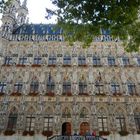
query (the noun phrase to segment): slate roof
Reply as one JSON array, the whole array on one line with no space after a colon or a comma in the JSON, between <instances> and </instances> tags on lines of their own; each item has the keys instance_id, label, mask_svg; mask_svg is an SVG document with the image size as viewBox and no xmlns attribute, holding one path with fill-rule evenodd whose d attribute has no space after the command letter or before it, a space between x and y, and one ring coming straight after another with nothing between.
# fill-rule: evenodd
<instances>
[{"instance_id":1,"label":"slate roof","mask_svg":"<svg viewBox=\"0 0 140 140\"><path fill-rule=\"evenodd\" d=\"M53 35L57 35L62 34L62 29L57 27L55 24L23 24L23 25L14 30L13 33L14 35L18 34L17 35L21 34L22 35L31 35L35 34L40 35L48 35L46 34Z\"/></svg>"},{"instance_id":2,"label":"slate roof","mask_svg":"<svg viewBox=\"0 0 140 140\"><path fill-rule=\"evenodd\" d=\"M62 34L62 29L58 27L54 24L24 24L22 25L13 31L13 34L16 35L34 35L32 34L41 35L57 35ZM110 35L110 30L106 30L102 29L101 30L102 35Z\"/></svg>"}]
</instances>

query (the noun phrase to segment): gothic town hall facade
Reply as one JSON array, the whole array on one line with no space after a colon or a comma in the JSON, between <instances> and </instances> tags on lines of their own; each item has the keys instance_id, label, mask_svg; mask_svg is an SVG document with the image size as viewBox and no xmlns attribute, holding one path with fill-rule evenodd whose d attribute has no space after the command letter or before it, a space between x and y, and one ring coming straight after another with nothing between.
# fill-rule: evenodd
<instances>
[{"instance_id":1,"label":"gothic town hall facade","mask_svg":"<svg viewBox=\"0 0 140 140\"><path fill-rule=\"evenodd\" d=\"M0 140L46 140L46 137L57 135L72 135L75 133L82 136L88 131L89 132L95 131L97 135L107 138L109 140L140 140L140 52L127 53L124 49L123 44L121 40L111 38L108 31L101 30L101 35L93 39L91 46L87 48L82 48L81 42L76 42L71 46L66 42L64 40L61 29L55 30L54 31L55 25L49 24L29 24L27 21L27 16L28 12L26 0L22 3L18 0L13 0L11 4L5 10L2 17L2 25L0 29Z\"/></svg>"}]
</instances>

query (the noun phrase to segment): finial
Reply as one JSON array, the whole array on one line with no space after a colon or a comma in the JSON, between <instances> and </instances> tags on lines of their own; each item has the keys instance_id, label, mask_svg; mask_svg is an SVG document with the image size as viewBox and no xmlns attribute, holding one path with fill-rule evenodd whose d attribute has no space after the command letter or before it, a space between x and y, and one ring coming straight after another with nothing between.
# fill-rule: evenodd
<instances>
[{"instance_id":1,"label":"finial","mask_svg":"<svg viewBox=\"0 0 140 140\"><path fill-rule=\"evenodd\" d=\"M22 4L22 6L26 7L27 5L27 0L24 0Z\"/></svg>"}]
</instances>

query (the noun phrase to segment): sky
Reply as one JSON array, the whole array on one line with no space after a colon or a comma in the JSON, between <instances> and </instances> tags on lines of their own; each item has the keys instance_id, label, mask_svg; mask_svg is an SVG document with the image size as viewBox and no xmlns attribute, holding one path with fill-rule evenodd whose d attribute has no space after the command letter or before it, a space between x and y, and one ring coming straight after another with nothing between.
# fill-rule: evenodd
<instances>
[{"instance_id":1,"label":"sky","mask_svg":"<svg viewBox=\"0 0 140 140\"><path fill-rule=\"evenodd\" d=\"M29 22L32 23L54 23L57 21L55 20L57 19L53 18L49 20L48 21L45 17L46 13L46 8L53 9L54 9L54 7L51 2L51 0L27 0L27 7L29 11L29 16L28 14L29 20ZM21 4L23 1L24 0L21 0ZM1 21L0 24L1 26Z\"/></svg>"}]
</instances>

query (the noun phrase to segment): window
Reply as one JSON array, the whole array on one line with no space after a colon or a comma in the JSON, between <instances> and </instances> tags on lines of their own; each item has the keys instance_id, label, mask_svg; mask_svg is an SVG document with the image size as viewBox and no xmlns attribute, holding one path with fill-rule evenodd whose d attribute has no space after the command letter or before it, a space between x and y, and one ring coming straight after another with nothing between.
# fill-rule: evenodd
<instances>
[{"instance_id":1,"label":"window","mask_svg":"<svg viewBox=\"0 0 140 140\"><path fill-rule=\"evenodd\" d=\"M111 86L111 91L113 94L118 93L120 93L120 86L118 84L114 83L112 83Z\"/></svg>"},{"instance_id":2,"label":"window","mask_svg":"<svg viewBox=\"0 0 140 140\"><path fill-rule=\"evenodd\" d=\"M85 56L79 56L78 59L78 65L86 65L86 60Z\"/></svg>"},{"instance_id":3,"label":"window","mask_svg":"<svg viewBox=\"0 0 140 140\"><path fill-rule=\"evenodd\" d=\"M32 81L30 87L30 91L33 92L38 92L39 85L38 81Z\"/></svg>"},{"instance_id":4,"label":"window","mask_svg":"<svg viewBox=\"0 0 140 140\"><path fill-rule=\"evenodd\" d=\"M87 86L86 82L79 82L79 94L83 95L81 94L87 94Z\"/></svg>"},{"instance_id":5,"label":"window","mask_svg":"<svg viewBox=\"0 0 140 140\"><path fill-rule=\"evenodd\" d=\"M105 116L99 116L98 119L98 123L99 131L107 131L108 130L107 127L107 117Z\"/></svg>"},{"instance_id":6,"label":"window","mask_svg":"<svg viewBox=\"0 0 140 140\"><path fill-rule=\"evenodd\" d=\"M19 59L19 65L25 65L27 62L27 58L26 57L22 57L20 58Z\"/></svg>"},{"instance_id":7,"label":"window","mask_svg":"<svg viewBox=\"0 0 140 140\"><path fill-rule=\"evenodd\" d=\"M116 123L118 131L126 131L126 126L125 119L123 115L119 115L121 116L117 116L116 119Z\"/></svg>"},{"instance_id":8,"label":"window","mask_svg":"<svg viewBox=\"0 0 140 140\"><path fill-rule=\"evenodd\" d=\"M53 93L55 89L55 83L52 81L48 81L47 84L47 93Z\"/></svg>"},{"instance_id":9,"label":"window","mask_svg":"<svg viewBox=\"0 0 140 140\"><path fill-rule=\"evenodd\" d=\"M56 56L50 56L49 58L48 65L56 65Z\"/></svg>"},{"instance_id":10,"label":"window","mask_svg":"<svg viewBox=\"0 0 140 140\"><path fill-rule=\"evenodd\" d=\"M139 58L138 56L137 61L138 66L140 66L140 56Z\"/></svg>"},{"instance_id":11,"label":"window","mask_svg":"<svg viewBox=\"0 0 140 140\"><path fill-rule=\"evenodd\" d=\"M128 89L128 93L131 95L135 94L136 92L136 88L135 84L131 83L128 83L127 85Z\"/></svg>"},{"instance_id":12,"label":"window","mask_svg":"<svg viewBox=\"0 0 140 140\"><path fill-rule=\"evenodd\" d=\"M93 65L97 66L95 65L101 65L100 58L95 56L93 58Z\"/></svg>"},{"instance_id":13,"label":"window","mask_svg":"<svg viewBox=\"0 0 140 140\"><path fill-rule=\"evenodd\" d=\"M22 83L16 83L14 86L14 91L19 93L22 92L22 85L23 87Z\"/></svg>"},{"instance_id":14,"label":"window","mask_svg":"<svg viewBox=\"0 0 140 140\"><path fill-rule=\"evenodd\" d=\"M53 129L53 117L49 115L45 117L44 118L44 129L43 127L44 131L52 131Z\"/></svg>"},{"instance_id":15,"label":"window","mask_svg":"<svg viewBox=\"0 0 140 140\"><path fill-rule=\"evenodd\" d=\"M5 57L4 65L11 65L12 63L12 58L10 57Z\"/></svg>"},{"instance_id":16,"label":"window","mask_svg":"<svg viewBox=\"0 0 140 140\"><path fill-rule=\"evenodd\" d=\"M63 61L63 65L71 65L71 57L69 56L64 56Z\"/></svg>"},{"instance_id":17,"label":"window","mask_svg":"<svg viewBox=\"0 0 140 140\"><path fill-rule=\"evenodd\" d=\"M0 82L0 93L4 93L6 89L6 83L4 82Z\"/></svg>"},{"instance_id":18,"label":"window","mask_svg":"<svg viewBox=\"0 0 140 140\"><path fill-rule=\"evenodd\" d=\"M19 116L15 113L10 113L8 120L7 130L12 131L16 129L17 120L17 116Z\"/></svg>"},{"instance_id":19,"label":"window","mask_svg":"<svg viewBox=\"0 0 140 140\"><path fill-rule=\"evenodd\" d=\"M31 115L30 115L26 117L26 131L34 131L35 123L35 117L34 117Z\"/></svg>"},{"instance_id":20,"label":"window","mask_svg":"<svg viewBox=\"0 0 140 140\"><path fill-rule=\"evenodd\" d=\"M108 57L108 65L110 66L114 66L115 64L115 58L113 57Z\"/></svg>"},{"instance_id":21,"label":"window","mask_svg":"<svg viewBox=\"0 0 140 140\"><path fill-rule=\"evenodd\" d=\"M140 113L136 114L135 112L134 117L137 130L138 131L140 131Z\"/></svg>"},{"instance_id":22,"label":"window","mask_svg":"<svg viewBox=\"0 0 140 140\"><path fill-rule=\"evenodd\" d=\"M63 94L71 93L71 83L66 81L64 82L63 83Z\"/></svg>"},{"instance_id":23,"label":"window","mask_svg":"<svg viewBox=\"0 0 140 140\"><path fill-rule=\"evenodd\" d=\"M38 65L41 64L41 59L42 61L41 57L35 57L34 60L34 64Z\"/></svg>"},{"instance_id":24,"label":"window","mask_svg":"<svg viewBox=\"0 0 140 140\"><path fill-rule=\"evenodd\" d=\"M95 89L97 94L102 94L103 92L103 84L102 84L98 82L96 82L95 85Z\"/></svg>"},{"instance_id":25,"label":"window","mask_svg":"<svg viewBox=\"0 0 140 140\"><path fill-rule=\"evenodd\" d=\"M122 58L123 64L124 66L128 66L130 64L129 59L128 57L124 57Z\"/></svg>"}]
</instances>

